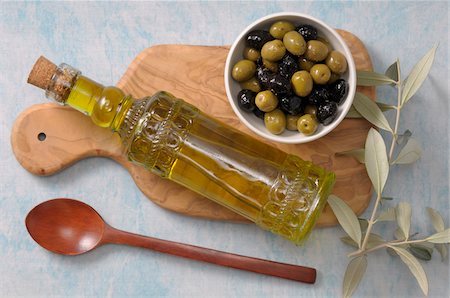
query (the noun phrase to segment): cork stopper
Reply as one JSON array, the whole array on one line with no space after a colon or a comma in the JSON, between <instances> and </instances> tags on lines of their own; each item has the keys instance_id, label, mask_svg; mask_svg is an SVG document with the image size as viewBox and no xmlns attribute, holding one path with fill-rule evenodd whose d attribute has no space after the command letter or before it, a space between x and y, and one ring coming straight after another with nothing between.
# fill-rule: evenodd
<instances>
[{"instance_id":1,"label":"cork stopper","mask_svg":"<svg viewBox=\"0 0 450 298\"><path fill-rule=\"evenodd\" d=\"M57 66L43 56L40 56L34 65L29 75L27 82L35 86L45 90L48 90L51 84L53 75L57 72Z\"/></svg>"},{"instance_id":2,"label":"cork stopper","mask_svg":"<svg viewBox=\"0 0 450 298\"><path fill-rule=\"evenodd\" d=\"M28 78L28 83L45 90L47 97L56 101L64 105L77 78L82 73L67 64L61 64L58 66L44 57L42 55L36 62L31 71Z\"/></svg>"}]
</instances>

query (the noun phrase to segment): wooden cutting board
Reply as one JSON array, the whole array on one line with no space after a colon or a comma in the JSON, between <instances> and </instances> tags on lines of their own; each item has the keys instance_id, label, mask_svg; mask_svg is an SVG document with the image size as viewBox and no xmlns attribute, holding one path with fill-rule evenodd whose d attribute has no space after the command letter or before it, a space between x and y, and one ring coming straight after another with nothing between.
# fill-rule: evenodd
<instances>
[{"instance_id":1,"label":"wooden cutting board","mask_svg":"<svg viewBox=\"0 0 450 298\"><path fill-rule=\"evenodd\" d=\"M17 159L24 168L36 175L51 175L69 166L78 160L93 156L105 156L117 161L127 169L142 192L155 203L164 208L188 215L214 219L248 222L246 219L207 199L168 180L162 179L139 166L133 165L123 156L119 138L108 130L96 127L89 118L70 108L51 103L33 105L19 115L13 127L11 139L12 147ZM135 58L117 86L138 98L150 95L159 90L165 90L193 104L210 115L237 128L243 132L261 139L240 123L228 103L223 81L224 65L229 48L216 46L158 45L146 49ZM364 167L352 158L334 154L338 152L363 147L370 124L363 119L346 119L330 134L314 142L300 145L276 144L262 140L287 152L298 155L306 160L310 160L336 173L337 180L333 193L344 199L357 214L363 213L368 204L372 195L371 184ZM358 70L372 70L372 65L369 55L361 41L349 32L339 31L350 47ZM328 206L318 221L319 226L334 225L337 221ZM361 88L360 91L373 98L375 90L371 88Z\"/></svg>"}]
</instances>

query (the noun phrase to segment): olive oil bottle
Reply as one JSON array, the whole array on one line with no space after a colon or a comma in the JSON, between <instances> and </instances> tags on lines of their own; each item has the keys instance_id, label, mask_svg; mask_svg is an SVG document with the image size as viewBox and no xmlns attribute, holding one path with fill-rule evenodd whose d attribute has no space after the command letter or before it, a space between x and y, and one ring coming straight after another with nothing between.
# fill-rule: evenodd
<instances>
[{"instance_id":1,"label":"olive oil bottle","mask_svg":"<svg viewBox=\"0 0 450 298\"><path fill-rule=\"evenodd\" d=\"M30 73L29 82L45 90L48 97L62 104L68 105L91 117L95 124L110 129L119 134L125 151L129 159L164 178L170 179L218 203L249 219L261 227L280 235L298 244L305 240L320 213L335 182L335 175L294 155L290 155L242 133L227 125L216 120L202 112L192 105L163 91L141 99L135 99L116 87L105 87L81 75L79 71L65 64L57 66L41 56Z\"/></svg>"}]
</instances>

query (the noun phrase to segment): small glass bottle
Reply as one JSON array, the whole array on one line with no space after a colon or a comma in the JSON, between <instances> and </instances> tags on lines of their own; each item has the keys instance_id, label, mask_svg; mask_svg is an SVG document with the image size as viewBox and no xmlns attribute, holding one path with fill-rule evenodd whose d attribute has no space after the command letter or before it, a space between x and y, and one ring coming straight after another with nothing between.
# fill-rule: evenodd
<instances>
[{"instance_id":1,"label":"small glass bottle","mask_svg":"<svg viewBox=\"0 0 450 298\"><path fill-rule=\"evenodd\" d=\"M172 180L228 208L254 222L261 227L286 238L298 244L305 240L320 213L335 182L335 175L296 156L288 154L242 133L233 128L210 117L192 105L163 91L141 99L135 99L116 87L105 87L84 76L77 70L65 64L57 66L41 56L30 73L29 82L45 90L48 97L62 104L70 106L91 117L95 124L110 129L119 134L129 160L141 165L161 177Z\"/></svg>"}]
</instances>

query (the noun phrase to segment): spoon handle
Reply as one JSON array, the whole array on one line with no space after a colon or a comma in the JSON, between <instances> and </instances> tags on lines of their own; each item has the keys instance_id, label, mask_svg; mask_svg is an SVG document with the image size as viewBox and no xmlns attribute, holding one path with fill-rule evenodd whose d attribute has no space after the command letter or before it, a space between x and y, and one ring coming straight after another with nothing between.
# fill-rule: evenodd
<instances>
[{"instance_id":1,"label":"spoon handle","mask_svg":"<svg viewBox=\"0 0 450 298\"><path fill-rule=\"evenodd\" d=\"M138 235L119 230L110 227L105 231L104 238L104 243L123 244L150 249L160 252L223 266L283 278L301 282L313 284L316 278L316 270L313 268L294 265L234 254L206 248L176 242Z\"/></svg>"}]
</instances>

